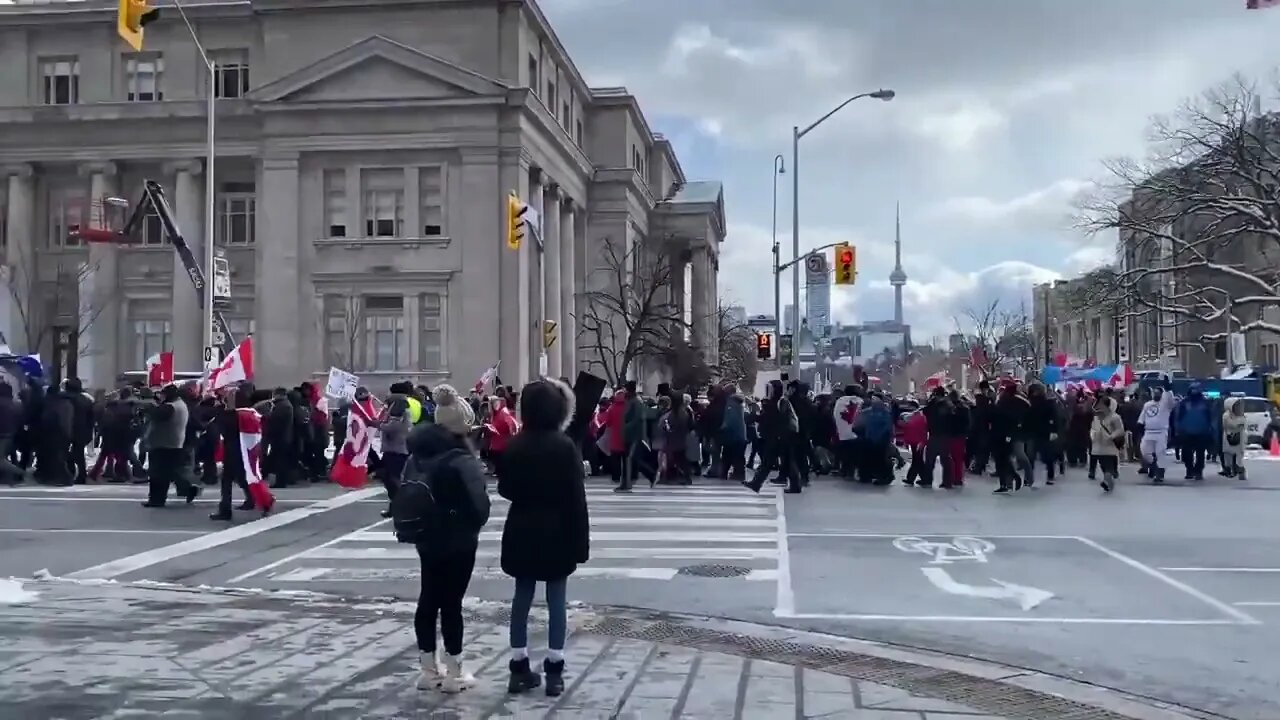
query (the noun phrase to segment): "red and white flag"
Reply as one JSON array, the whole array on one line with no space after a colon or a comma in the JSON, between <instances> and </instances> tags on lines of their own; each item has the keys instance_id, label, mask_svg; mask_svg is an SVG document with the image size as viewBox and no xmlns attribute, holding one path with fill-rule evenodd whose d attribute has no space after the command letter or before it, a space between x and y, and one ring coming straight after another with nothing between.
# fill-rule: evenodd
<instances>
[{"instance_id":1,"label":"red and white flag","mask_svg":"<svg viewBox=\"0 0 1280 720\"><path fill-rule=\"evenodd\" d=\"M173 351L163 351L148 358L146 367L148 374L148 386L153 387L164 386L174 381Z\"/></svg>"},{"instance_id":2,"label":"red and white flag","mask_svg":"<svg viewBox=\"0 0 1280 720\"><path fill-rule=\"evenodd\" d=\"M488 385L494 381L497 377L500 361L486 370L485 370L473 388L476 393L483 394Z\"/></svg>"},{"instance_id":3,"label":"red and white flag","mask_svg":"<svg viewBox=\"0 0 1280 720\"><path fill-rule=\"evenodd\" d=\"M1280 0L1246 0L1246 9L1262 9L1280 7Z\"/></svg>"},{"instance_id":4,"label":"red and white flag","mask_svg":"<svg viewBox=\"0 0 1280 720\"><path fill-rule=\"evenodd\" d=\"M373 400L370 396L362 401L356 401L351 404L348 416L348 433L331 472L331 478L336 484L349 489L357 489L364 486L368 479L368 457L372 444L375 431L373 426L379 412Z\"/></svg>"},{"instance_id":5,"label":"red and white flag","mask_svg":"<svg viewBox=\"0 0 1280 720\"><path fill-rule=\"evenodd\" d=\"M249 494L256 508L266 512L270 511L274 503L274 498L264 480L261 469L262 462L262 419L259 413L251 408L237 408L237 416L242 460Z\"/></svg>"},{"instance_id":6,"label":"red and white flag","mask_svg":"<svg viewBox=\"0 0 1280 720\"><path fill-rule=\"evenodd\" d=\"M219 366L211 371L208 380L208 387L215 391L233 384L244 381L252 381L254 374L252 336L247 336L222 362Z\"/></svg>"}]
</instances>

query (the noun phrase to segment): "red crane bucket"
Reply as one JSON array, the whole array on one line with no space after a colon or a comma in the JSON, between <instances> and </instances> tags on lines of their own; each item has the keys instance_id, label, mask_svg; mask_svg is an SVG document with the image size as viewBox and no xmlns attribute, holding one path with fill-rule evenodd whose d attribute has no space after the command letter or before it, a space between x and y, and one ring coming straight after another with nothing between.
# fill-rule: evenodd
<instances>
[{"instance_id":1,"label":"red crane bucket","mask_svg":"<svg viewBox=\"0 0 1280 720\"><path fill-rule=\"evenodd\" d=\"M68 234L70 239L79 243L109 243L118 244L126 241L123 230L131 203L126 199L115 197L106 197L92 201L90 217L87 224L71 230Z\"/></svg>"}]
</instances>

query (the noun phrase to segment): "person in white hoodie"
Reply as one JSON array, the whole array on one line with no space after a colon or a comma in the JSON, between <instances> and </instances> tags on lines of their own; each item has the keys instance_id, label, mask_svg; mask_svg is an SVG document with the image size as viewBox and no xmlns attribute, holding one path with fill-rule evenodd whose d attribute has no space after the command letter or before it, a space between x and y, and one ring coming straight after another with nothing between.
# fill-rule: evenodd
<instances>
[{"instance_id":1,"label":"person in white hoodie","mask_svg":"<svg viewBox=\"0 0 1280 720\"><path fill-rule=\"evenodd\" d=\"M1174 394L1162 387L1158 386L1153 389L1152 399L1145 402L1137 422L1144 427L1140 448L1143 460L1147 464L1149 476L1154 483L1162 483L1164 478L1164 469L1159 465L1167 450L1170 419L1176 402Z\"/></svg>"},{"instance_id":2,"label":"person in white hoodie","mask_svg":"<svg viewBox=\"0 0 1280 720\"><path fill-rule=\"evenodd\" d=\"M1223 433L1221 462L1222 468L1219 474L1225 477L1237 477L1241 480L1246 480L1247 476L1243 461L1246 442L1246 419L1243 413L1243 407L1238 398L1233 397L1226 400L1224 404L1224 412L1221 425Z\"/></svg>"}]
</instances>

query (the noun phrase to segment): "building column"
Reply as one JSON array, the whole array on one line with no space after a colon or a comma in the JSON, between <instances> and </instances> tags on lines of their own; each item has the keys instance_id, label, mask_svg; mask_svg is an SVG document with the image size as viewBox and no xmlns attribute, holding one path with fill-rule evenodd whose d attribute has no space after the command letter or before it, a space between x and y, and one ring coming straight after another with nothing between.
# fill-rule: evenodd
<instances>
[{"instance_id":1,"label":"building column","mask_svg":"<svg viewBox=\"0 0 1280 720\"><path fill-rule=\"evenodd\" d=\"M707 305L707 296L709 288L709 259L705 248L695 247L693 251L691 262L692 270L692 299L691 308L693 332L693 341L695 346L706 349L711 341L706 331L709 314L713 312Z\"/></svg>"},{"instance_id":2,"label":"building column","mask_svg":"<svg viewBox=\"0 0 1280 720\"><path fill-rule=\"evenodd\" d=\"M314 371L315 358L305 357L299 320L301 316L299 225L298 221L299 179L298 157L296 153L272 152L260 161L259 207L271 210L256 213L256 237L262 240L256 244L255 271L255 340L254 344L255 384L260 387L291 386L304 379L302 374Z\"/></svg>"},{"instance_id":3,"label":"building column","mask_svg":"<svg viewBox=\"0 0 1280 720\"><path fill-rule=\"evenodd\" d=\"M576 353L577 321L575 300L576 296L576 221L573 201L566 197L560 207L560 281L558 289L560 296L560 352L562 372L572 382L576 382L577 366Z\"/></svg>"},{"instance_id":4,"label":"building column","mask_svg":"<svg viewBox=\"0 0 1280 720\"><path fill-rule=\"evenodd\" d=\"M80 301L81 313L80 326L86 337L80 340L78 372L86 387L114 387L119 368L121 338L128 336L122 332L122 319L119 312L122 302L119 280L119 264L120 246L110 243L91 243L88 249L89 259L83 284L91 297ZM104 212L103 200L116 194L117 169L114 163L87 163L79 168L80 175L90 179L90 219L100 223L103 217L94 213L95 205L98 213Z\"/></svg>"},{"instance_id":5,"label":"building column","mask_svg":"<svg viewBox=\"0 0 1280 720\"><path fill-rule=\"evenodd\" d=\"M186 268L177 252L173 252L172 282L171 349L174 354L174 369L180 371L200 371L203 367L204 315L202 311L203 298L193 287ZM173 164L165 168L166 174L175 176L174 197L175 221L182 236L195 258L204 266L205 192L202 163L197 159Z\"/></svg>"},{"instance_id":6,"label":"building column","mask_svg":"<svg viewBox=\"0 0 1280 720\"><path fill-rule=\"evenodd\" d=\"M527 351L529 355L529 376L525 381L537 378L542 370L540 363L543 350L543 337L542 322L545 316L546 306L544 292L545 256L534 236L543 237L546 225L544 213L544 175L539 169L531 169L526 202L536 210L539 226L533 233L526 232L526 243L531 261L528 271L528 301L530 308L530 321L528 325Z\"/></svg>"},{"instance_id":7,"label":"building column","mask_svg":"<svg viewBox=\"0 0 1280 720\"><path fill-rule=\"evenodd\" d=\"M0 281L4 286L0 295L0 320L4 343L8 344L11 352L20 354L39 350L32 348L24 315L26 308L31 307L31 279L34 273L35 253L34 241L35 229L34 170L31 165L22 164L0 168L0 176L7 176L6 248L3 271Z\"/></svg>"},{"instance_id":8,"label":"building column","mask_svg":"<svg viewBox=\"0 0 1280 720\"><path fill-rule=\"evenodd\" d=\"M545 320L556 323L556 344L545 350L548 356L547 375L552 378L560 378L563 374L562 355L561 351L564 341L561 284L562 286L562 272L561 257L565 254L561 239L561 222L560 207L562 200L562 193L558 185L553 183L546 186L544 201L543 233L544 237L544 284Z\"/></svg>"}]
</instances>

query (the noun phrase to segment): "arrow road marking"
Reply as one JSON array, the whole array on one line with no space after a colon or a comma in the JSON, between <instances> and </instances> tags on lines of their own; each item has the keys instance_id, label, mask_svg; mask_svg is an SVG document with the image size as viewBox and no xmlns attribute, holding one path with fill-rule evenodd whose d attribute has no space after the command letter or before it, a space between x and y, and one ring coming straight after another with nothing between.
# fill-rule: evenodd
<instances>
[{"instance_id":1,"label":"arrow road marking","mask_svg":"<svg viewBox=\"0 0 1280 720\"><path fill-rule=\"evenodd\" d=\"M994 586L976 586L962 583L954 579L944 567L925 567L920 570L937 588L947 593L972 597L999 600L1013 600L1019 603L1023 611L1029 611L1055 595L1050 592L1042 589L1010 583L993 578Z\"/></svg>"}]
</instances>

